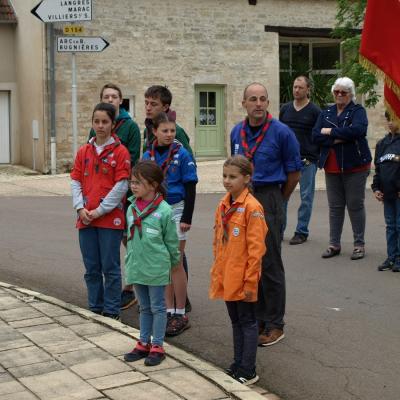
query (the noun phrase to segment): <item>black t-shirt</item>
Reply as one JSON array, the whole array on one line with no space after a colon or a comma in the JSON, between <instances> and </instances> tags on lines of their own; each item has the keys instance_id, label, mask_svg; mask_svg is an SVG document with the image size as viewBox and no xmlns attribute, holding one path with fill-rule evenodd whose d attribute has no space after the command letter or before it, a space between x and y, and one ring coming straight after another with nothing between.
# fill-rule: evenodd
<instances>
[{"instance_id":1,"label":"black t-shirt","mask_svg":"<svg viewBox=\"0 0 400 400\"><path fill-rule=\"evenodd\" d=\"M314 144L312 140L312 130L316 122L321 111L320 108L311 102L300 110L298 111L293 107L293 102L290 102L283 105L280 111L279 120L290 127L295 133L300 146L301 157L313 162L317 162L319 157L319 149L318 145Z\"/></svg>"}]
</instances>

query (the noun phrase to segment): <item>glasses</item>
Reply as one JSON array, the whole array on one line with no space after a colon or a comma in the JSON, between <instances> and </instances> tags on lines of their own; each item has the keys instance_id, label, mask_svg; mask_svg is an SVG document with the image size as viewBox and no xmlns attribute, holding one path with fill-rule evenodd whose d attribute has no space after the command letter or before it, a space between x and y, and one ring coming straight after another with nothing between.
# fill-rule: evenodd
<instances>
[{"instance_id":1,"label":"glasses","mask_svg":"<svg viewBox=\"0 0 400 400\"><path fill-rule=\"evenodd\" d=\"M338 96L340 94L342 96L346 96L350 93L348 91L338 90L333 90L333 94L336 96Z\"/></svg>"}]
</instances>

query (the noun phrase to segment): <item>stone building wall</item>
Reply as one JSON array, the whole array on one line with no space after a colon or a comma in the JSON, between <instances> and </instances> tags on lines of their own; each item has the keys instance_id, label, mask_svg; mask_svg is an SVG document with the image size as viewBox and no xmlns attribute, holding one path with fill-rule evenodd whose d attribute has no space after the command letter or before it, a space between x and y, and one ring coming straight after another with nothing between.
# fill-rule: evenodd
<instances>
[{"instance_id":1,"label":"stone building wall","mask_svg":"<svg viewBox=\"0 0 400 400\"><path fill-rule=\"evenodd\" d=\"M105 0L95 0L93 4L93 21L79 24L85 26L85 36L102 36L111 44L103 53L77 54L78 112L79 144L86 142L93 106L99 101L99 90L104 83L113 82L121 86L124 95L135 95L136 119L142 131L145 116L143 94L147 87L153 84L167 84L174 96L172 107L177 113L177 120L188 132L194 145L194 100L196 84L222 84L225 89L225 130L226 144L231 127L244 116L241 104L243 88L250 82L259 81L267 86L271 103L270 110L277 117L279 104L279 37L277 33L265 32L264 25L274 25L319 28L331 28L334 23L336 0L258 0L256 6L250 6L247 0L116 0L112 2ZM57 128L57 155L60 171L70 165L72 144L71 98L71 56L67 54L56 54L56 64L57 104L56 108ZM61 32L62 24L55 24Z\"/></svg>"}]
</instances>

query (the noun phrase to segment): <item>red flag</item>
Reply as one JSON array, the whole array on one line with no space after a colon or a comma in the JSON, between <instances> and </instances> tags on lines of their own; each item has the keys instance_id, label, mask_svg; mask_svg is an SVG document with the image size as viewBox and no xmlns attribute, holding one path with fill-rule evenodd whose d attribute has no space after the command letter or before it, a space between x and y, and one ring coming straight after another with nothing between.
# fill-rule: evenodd
<instances>
[{"instance_id":1,"label":"red flag","mask_svg":"<svg viewBox=\"0 0 400 400\"><path fill-rule=\"evenodd\" d=\"M399 49L400 31L400 0L368 0L361 41L360 54L360 62L370 71L382 77L385 83L385 102L388 106L388 111L396 118L400 120L400 53Z\"/></svg>"}]
</instances>

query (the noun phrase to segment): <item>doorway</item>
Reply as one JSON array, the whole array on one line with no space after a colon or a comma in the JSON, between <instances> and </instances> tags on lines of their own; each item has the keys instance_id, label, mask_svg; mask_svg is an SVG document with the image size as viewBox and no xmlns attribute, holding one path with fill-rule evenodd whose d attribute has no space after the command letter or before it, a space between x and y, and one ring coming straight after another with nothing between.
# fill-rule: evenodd
<instances>
[{"instance_id":1,"label":"doorway","mask_svg":"<svg viewBox=\"0 0 400 400\"><path fill-rule=\"evenodd\" d=\"M0 164L10 164L10 97L9 92L5 91L0 91Z\"/></svg>"}]
</instances>

